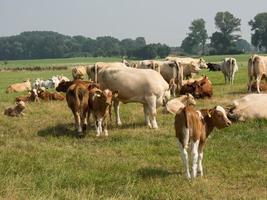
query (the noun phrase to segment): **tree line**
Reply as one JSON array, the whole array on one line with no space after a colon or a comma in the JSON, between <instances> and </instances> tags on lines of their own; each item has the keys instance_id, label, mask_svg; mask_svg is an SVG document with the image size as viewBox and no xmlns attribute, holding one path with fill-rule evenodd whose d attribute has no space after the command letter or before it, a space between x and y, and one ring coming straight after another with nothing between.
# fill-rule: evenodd
<instances>
[{"instance_id":1,"label":"tree line","mask_svg":"<svg viewBox=\"0 0 267 200\"><path fill-rule=\"evenodd\" d=\"M252 47L247 41L241 38L240 34L241 19L236 17L229 12L217 12L215 19L215 24L217 31L213 33L209 38L205 26L205 21L202 19L197 19L192 22L189 28L189 32L186 38L182 42L181 48L185 52L189 54L237 54L246 52L251 51ZM252 34L251 41L252 45L259 51L267 51L267 13L259 13L248 23L251 27ZM206 44L208 39L210 39L210 43Z\"/></svg>"},{"instance_id":2,"label":"tree line","mask_svg":"<svg viewBox=\"0 0 267 200\"><path fill-rule=\"evenodd\" d=\"M31 31L29 32L24 32L16 36L4 37L0 37L0 59L3 60L26 59L58 58L75 57L108 57L115 56L133 58L139 59L162 58L166 57L170 53L170 49L167 45L158 43L156 44L146 44L145 37L138 37L135 39L128 39L119 40L111 36L97 37L95 40L88 37L80 36L68 36L50 31Z\"/></svg>"}]
</instances>

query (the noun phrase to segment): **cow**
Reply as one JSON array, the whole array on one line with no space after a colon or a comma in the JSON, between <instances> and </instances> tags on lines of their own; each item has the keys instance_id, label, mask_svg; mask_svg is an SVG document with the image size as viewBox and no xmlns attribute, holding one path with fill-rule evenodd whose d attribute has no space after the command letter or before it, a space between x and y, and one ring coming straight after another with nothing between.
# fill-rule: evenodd
<instances>
[{"instance_id":1,"label":"cow","mask_svg":"<svg viewBox=\"0 0 267 200\"><path fill-rule=\"evenodd\" d=\"M215 127L219 129L230 126L232 122L227 118L226 111L220 106L216 106L211 109L202 109L198 111L191 106L186 106L178 111L175 116L175 122L174 124L176 136L184 166L186 170L186 176L188 179L196 177L198 171L202 177L203 175L203 168L202 164L204 147L210 134ZM192 161L192 172L190 175L189 166L188 155L187 150L190 144L191 145Z\"/></svg>"},{"instance_id":2,"label":"cow","mask_svg":"<svg viewBox=\"0 0 267 200\"><path fill-rule=\"evenodd\" d=\"M133 61L129 62L127 60L123 59L122 62L124 64L128 67L137 68L139 68L140 62Z\"/></svg>"},{"instance_id":3,"label":"cow","mask_svg":"<svg viewBox=\"0 0 267 200\"><path fill-rule=\"evenodd\" d=\"M54 77L53 81L52 79L49 79L45 80L38 78L37 78L33 84L33 88L37 89L43 87L47 89L51 88L55 88L59 83L59 81Z\"/></svg>"},{"instance_id":4,"label":"cow","mask_svg":"<svg viewBox=\"0 0 267 200\"><path fill-rule=\"evenodd\" d=\"M189 82L183 85L180 91L180 94L184 94L188 93L192 94L195 98L199 98L212 97L213 92L212 89L212 84L210 80L209 80L207 76L203 76L202 79L194 81L195 82Z\"/></svg>"},{"instance_id":5,"label":"cow","mask_svg":"<svg viewBox=\"0 0 267 200\"><path fill-rule=\"evenodd\" d=\"M154 128L158 128L156 117L156 108L161 105L165 104L170 97L170 93L168 84L163 78L160 74L153 70L147 69L140 69L130 68L121 63L122 64L116 65L96 65L94 69L91 74L92 78L97 77L93 80L97 80L102 90L107 89L113 91L118 91L118 100L114 101L114 106L116 117L116 121L117 125L121 125L121 121L119 113L119 102L127 103L134 102L142 103L143 105L145 117L145 122L149 127Z\"/></svg>"},{"instance_id":6,"label":"cow","mask_svg":"<svg viewBox=\"0 0 267 200\"><path fill-rule=\"evenodd\" d=\"M231 85L233 85L235 74L238 70L238 66L235 58L225 58L221 64L221 70L224 76L225 81L225 85L228 81Z\"/></svg>"},{"instance_id":7,"label":"cow","mask_svg":"<svg viewBox=\"0 0 267 200\"><path fill-rule=\"evenodd\" d=\"M34 89L30 90L28 95L26 96L20 96L15 98L15 101L18 102L22 101L25 102L39 102L38 93L37 94L37 89Z\"/></svg>"},{"instance_id":8,"label":"cow","mask_svg":"<svg viewBox=\"0 0 267 200\"><path fill-rule=\"evenodd\" d=\"M45 88L42 88L42 87L38 89L37 92L39 98L45 101L49 101L56 100L63 101L65 98L66 97L62 94L58 92L50 92L45 90Z\"/></svg>"},{"instance_id":9,"label":"cow","mask_svg":"<svg viewBox=\"0 0 267 200\"><path fill-rule=\"evenodd\" d=\"M239 99L234 100L228 107L227 105L228 110L229 110L228 114L227 114L230 119L234 121L243 122L249 119L267 119L267 110L265 109L267 101L267 94L249 94Z\"/></svg>"},{"instance_id":10,"label":"cow","mask_svg":"<svg viewBox=\"0 0 267 200\"><path fill-rule=\"evenodd\" d=\"M16 101L16 106L14 107L10 107L5 109L4 111L4 115L11 116L9 117L14 117L23 116L24 114L23 112L25 108L25 103L22 101L18 101L17 103Z\"/></svg>"},{"instance_id":11,"label":"cow","mask_svg":"<svg viewBox=\"0 0 267 200\"><path fill-rule=\"evenodd\" d=\"M210 71L221 71L221 64L213 63L207 63L207 67L209 70Z\"/></svg>"},{"instance_id":12,"label":"cow","mask_svg":"<svg viewBox=\"0 0 267 200\"><path fill-rule=\"evenodd\" d=\"M109 115L111 119L111 112L112 100L113 96L112 92L108 89L103 90L103 91L96 87L92 85L88 86L89 92L89 102L88 113L88 117L92 114L95 120L95 125L97 134L95 135L98 137L104 132L104 136L108 136L107 123L108 114Z\"/></svg>"},{"instance_id":13,"label":"cow","mask_svg":"<svg viewBox=\"0 0 267 200\"><path fill-rule=\"evenodd\" d=\"M200 58L196 58L184 57L175 57L169 56L165 58L165 60L174 61L176 61L182 63L191 63L198 67L198 68L202 69L206 69L207 67L207 65L204 59Z\"/></svg>"},{"instance_id":14,"label":"cow","mask_svg":"<svg viewBox=\"0 0 267 200\"><path fill-rule=\"evenodd\" d=\"M249 87L248 92L251 92L251 89L253 77L254 77L256 81L257 91L259 94L260 92L260 82L262 78L263 77L267 78L267 56L262 56L254 55L250 57L248 61L248 67Z\"/></svg>"},{"instance_id":15,"label":"cow","mask_svg":"<svg viewBox=\"0 0 267 200\"><path fill-rule=\"evenodd\" d=\"M86 73L86 67L84 66L76 66L72 68L72 74L73 80L81 79L82 81L85 77Z\"/></svg>"},{"instance_id":16,"label":"cow","mask_svg":"<svg viewBox=\"0 0 267 200\"><path fill-rule=\"evenodd\" d=\"M181 108L185 107L187 105L195 105L196 103L195 99L194 98L191 94L185 94L187 95L182 95L179 97L172 99L169 101L168 101L163 110L163 113L170 113L175 115L177 111Z\"/></svg>"},{"instance_id":17,"label":"cow","mask_svg":"<svg viewBox=\"0 0 267 200\"><path fill-rule=\"evenodd\" d=\"M249 83L248 86L247 90L248 88L248 92L250 90L252 92L257 92L257 83L255 82L253 82L250 87ZM267 83L260 82L260 83L259 87L260 91L266 92L267 90Z\"/></svg>"},{"instance_id":18,"label":"cow","mask_svg":"<svg viewBox=\"0 0 267 200\"><path fill-rule=\"evenodd\" d=\"M92 81L79 80L78 78L78 80L70 81L61 81L57 87L56 86L56 91L58 92L62 92L66 93L69 87L74 84L79 83L84 84L87 88L90 84L94 84L93 83Z\"/></svg>"},{"instance_id":19,"label":"cow","mask_svg":"<svg viewBox=\"0 0 267 200\"><path fill-rule=\"evenodd\" d=\"M32 89L30 80L28 78L27 80L21 83L15 83L8 86L6 90L6 93L16 92L20 92L30 90Z\"/></svg>"},{"instance_id":20,"label":"cow","mask_svg":"<svg viewBox=\"0 0 267 200\"><path fill-rule=\"evenodd\" d=\"M88 108L89 92L86 85L80 82L76 82L68 87L66 94L66 98L68 106L71 110L73 114L75 119L75 123L77 131L77 136L79 137L83 137L87 127L87 116Z\"/></svg>"}]
</instances>

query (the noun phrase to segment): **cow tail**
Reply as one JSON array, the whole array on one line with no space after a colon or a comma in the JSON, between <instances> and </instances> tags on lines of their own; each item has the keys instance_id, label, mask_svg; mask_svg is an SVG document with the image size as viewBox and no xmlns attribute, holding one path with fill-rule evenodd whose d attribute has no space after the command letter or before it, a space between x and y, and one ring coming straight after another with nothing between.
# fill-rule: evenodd
<instances>
[{"instance_id":1,"label":"cow tail","mask_svg":"<svg viewBox=\"0 0 267 200\"><path fill-rule=\"evenodd\" d=\"M97 69L98 69L97 64L94 65L95 76L95 80L96 84L98 81L97 78L98 80L98 76Z\"/></svg>"},{"instance_id":2,"label":"cow tail","mask_svg":"<svg viewBox=\"0 0 267 200\"><path fill-rule=\"evenodd\" d=\"M173 77L176 78L173 80L177 80L177 88L179 94L181 87L182 89L183 74L183 68L180 63L179 64L176 60L175 62L174 71Z\"/></svg>"},{"instance_id":3,"label":"cow tail","mask_svg":"<svg viewBox=\"0 0 267 200\"><path fill-rule=\"evenodd\" d=\"M186 150L188 148L189 140L190 136L188 135L190 134L189 131L189 121L188 110L187 112L188 108L187 105L183 110L184 113L185 125L184 133L182 134L184 134L183 145Z\"/></svg>"},{"instance_id":4,"label":"cow tail","mask_svg":"<svg viewBox=\"0 0 267 200\"><path fill-rule=\"evenodd\" d=\"M189 116L188 115L188 110L187 112L188 108L189 107L185 107L183 110L185 119L185 126L188 130L189 126L189 119L188 121Z\"/></svg>"}]
</instances>

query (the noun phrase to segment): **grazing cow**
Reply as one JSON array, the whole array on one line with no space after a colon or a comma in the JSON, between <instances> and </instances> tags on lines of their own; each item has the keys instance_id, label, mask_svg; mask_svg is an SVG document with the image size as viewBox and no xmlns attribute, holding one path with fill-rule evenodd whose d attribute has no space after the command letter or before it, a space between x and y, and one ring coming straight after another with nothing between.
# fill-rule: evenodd
<instances>
[{"instance_id":1,"label":"grazing cow","mask_svg":"<svg viewBox=\"0 0 267 200\"><path fill-rule=\"evenodd\" d=\"M191 63L198 67L198 68L202 69L206 69L207 67L207 65L204 59L200 58L198 60L198 58L182 57L175 57L169 56L165 58L165 60L174 61L176 61L182 63Z\"/></svg>"},{"instance_id":2,"label":"grazing cow","mask_svg":"<svg viewBox=\"0 0 267 200\"><path fill-rule=\"evenodd\" d=\"M14 107L10 107L5 109L4 114L5 115L12 117L16 117L25 115L24 114L23 111L25 108L25 103L22 101L18 101L17 103L16 101L16 106Z\"/></svg>"},{"instance_id":3,"label":"grazing cow","mask_svg":"<svg viewBox=\"0 0 267 200\"><path fill-rule=\"evenodd\" d=\"M231 121L227 118L225 110L221 106L217 106L211 109L203 109L199 111L195 110L192 106L187 106L177 111L175 118L175 125L174 123L175 128L176 136L180 150L181 155L186 171L186 176L188 179L196 177L198 171L202 177L203 175L203 169L202 165L203 153L204 147L207 141L207 139L210 134L215 127L221 129L231 125ZM189 168L189 162L187 150L191 143L192 163L192 172L190 176Z\"/></svg>"},{"instance_id":4,"label":"grazing cow","mask_svg":"<svg viewBox=\"0 0 267 200\"><path fill-rule=\"evenodd\" d=\"M77 136L79 137L83 137L87 127L87 116L88 108L89 92L86 85L79 82L76 82L68 87L66 94L66 98L68 106L71 110L73 114L75 119L75 123L77 131Z\"/></svg>"},{"instance_id":5,"label":"grazing cow","mask_svg":"<svg viewBox=\"0 0 267 200\"><path fill-rule=\"evenodd\" d=\"M226 84L227 82L227 81L231 84L233 85L235 74L238 70L238 66L235 58L225 58L221 65L221 70L224 75L225 81Z\"/></svg>"},{"instance_id":6,"label":"grazing cow","mask_svg":"<svg viewBox=\"0 0 267 200\"><path fill-rule=\"evenodd\" d=\"M213 63L207 63L207 67L209 70L210 71L221 71L221 64Z\"/></svg>"},{"instance_id":7,"label":"grazing cow","mask_svg":"<svg viewBox=\"0 0 267 200\"><path fill-rule=\"evenodd\" d=\"M248 119L267 119L267 109L265 109L267 101L267 94L250 94L238 99L233 101L232 105L226 106L229 108L228 117L233 120L236 121L245 121Z\"/></svg>"},{"instance_id":8,"label":"grazing cow","mask_svg":"<svg viewBox=\"0 0 267 200\"><path fill-rule=\"evenodd\" d=\"M195 105L196 103L196 101L195 101L193 96L190 94L185 94L187 95L183 95L177 98L171 99L173 100L168 101L163 110L163 113L168 113L168 112L175 115L178 110L186 106L187 105Z\"/></svg>"},{"instance_id":9,"label":"grazing cow","mask_svg":"<svg viewBox=\"0 0 267 200\"><path fill-rule=\"evenodd\" d=\"M267 56L263 56L253 55L250 59L249 57L248 66L249 87L248 91L251 92L251 89L253 77L256 79L257 92L260 93L260 82L262 78L263 77L267 78Z\"/></svg>"},{"instance_id":10,"label":"grazing cow","mask_svg":"<svg viewBox=\"0 0 267 200\"><path fill-rule=\"evenodd\" d=\"M154 128L158 128L156 117L156 108L165 103L170 96L169 88L168 84L161 75L153 70L147 69L138 69L126 67L124 64L120 63L121 64L117 66L113 65L104 66L96 65L95 73L91 73L92 77L96 76L95 80L98 80L99 85L102 90L109 89L114 92L114 91L118 91L118 100L114 101L114 106L116 117L116 121L117 125L121 125L121 122L119 112L119 101L124 102L122 103L138 102L143 104L145 117L145 121L148 126Z\"/></svg>"},{"instance_id":11,"label":"grazing cow","mask_svg":"<svg viewBox=\"0 0 267 200\"><path fill-rule=\"evenodd\" d=\"M16 92L20 92L24 91L31 90L31 83L29 79L27 79L27 80L21 83L17 83L9 85L6 90L6 93Z\"/></svg>"},{"instance_id":12,"label":"grazing cow","mask_svg":"<svg viewBox=\"0 0 267 200\"><path fill-rule=\"evenodd\" d=\"M86 73L86 67L84 66L76 66L72 68L72 74L73 80L81 79L82 81L85 77Z\"/></svg>"},{"instance_id":13,"label":"grazing cow","mask_svg":"<svg viewBox=\"0 0 267 200\"><path fill-rule=\"evenodd\" d=\"M28 95L26 96L22 96L16 97L15 101L18 102L22 101L25 102L39 102L38 93L37 94L37 89L34 89L30 90Z\"/></svg>"},{"instance_id":14,"label":"grazing cow","mask_svg":"<svg viewBox=\"0 0 267 200\"><path fill-rule=\"evenodd\" d=\"M111 91L107 89L103 90L103 91L93 86L89 87L89 99L88 118L92 112L95 121L95 125L97 134L96 136L98 137L104 132L104 136L108 136L107 124L107 120L108 114L111 118L112 95L113 96Z\"/></svg>"},{"instance_id":15,"label":"grazing cow","mask_svg":"<svg viewBox=\"0 0 267 200\"><path fill-rule=\"evenodd\" d=\"M192 94L195 98L199 98L212 97L213 92L212 89L212 84L210 80L209 80L207 76L203 76L202 79L194 81L195 82L189 82L183 85L181 89L180 94L184 94L188 93Z\"/></svg>"},{"instance_id":16,"label":"grazing cow","mask_svg":"<svg viewBox=\"0 0 267 200\"><path fill-rule=\"evenodd\" d=\"M63 101L65 98L66 97L62 94L58 92L50 92L45 90L45 88L39 88L37 92L38 93L38 97L43 100L48 101L56 100Z\"/></svg>"}]
</instances>

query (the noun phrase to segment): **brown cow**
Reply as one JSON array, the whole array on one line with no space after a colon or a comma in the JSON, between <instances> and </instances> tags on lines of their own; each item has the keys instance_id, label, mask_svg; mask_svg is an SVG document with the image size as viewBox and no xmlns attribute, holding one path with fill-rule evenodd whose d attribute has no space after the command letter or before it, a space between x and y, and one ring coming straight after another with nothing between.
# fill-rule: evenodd
<instances>
[{"instance_id":1,"label":"brown cow","mask_svg":"<svg viewBox=\"0 0 267 200\"><path fill-rule=\"evenodd\" d=\"M204 76L201 80L197 80L192 83L193 82L188 82L188 83L183 85L180 91L180 94L184 94L188 93L192 94L195 98L200 98L211 97L213 93L212 90L212 84L210 80L209 80L207 76Z\"/></svg>"},{"instance_id":2,"label":"brown cow","mask_svg":"<svg viewBox=\"0 0 267 200\"><path fill-rule=\"evenodd\" d=\"M58 92L53 92L45 91L45 88L39 88L37 92L38 93L38 97L43 100L48 101L56 100L63 101L65 98L66 97L62 94Z\"/></svg>"},{"instance_id":3,"label":"brown cow","mask_svg":"<svg viewBox=\"0 0 267 200\"><path fill-rule=\"evenodd\" d=\"M4 115L5 115L13 117L23 116L24 115L23 111L25 108L25 103L22 101L18 101L20 102L16 102L16 106L14 107L10 107L6 109L5 108Z\"/></svg>"},{"instance_id":4,"label":"brown cow","mask_svg":"<svg viewBox=\"0 0 267 200\"><path fill-rule=\"evenodd\" d=\"M16 92L20 92L29 90L33 89L31 87L31 83L29 79L27 79L27 80L21 83L17 83L9 85L6 90L6 93Z\"/></svg>"},{"instance_id":5,"label":"brown cow","mask_svg":"<svg viewBox=\"0 0 267 200\"><path fill-rule=\"evenodd\" d=\"M222 129L223 128L231 125L231 121L227 118L225 110L221 106L217 106L211 109L203 109L199 111L195 110L192 106L186 106L178 111L175 117L175 122L174 126L175 126L176 137L178 141L178 144L180 148L181 155L184 165L186 169L186 174L187 178L195 178L197 174L197 170L203 177L203 166L202 168L203 151L208 137L214 128ZM187 150L191 143L192 161L192 173L190 176L189 168L188 155Z\"/></svg>"},{"instance_id":6,"label":"brown cow","mask_svg":"<svg viewBox=\"0 0 267 200\"><path fill-rule=\"evenodd\" d=\"M71 110L74 116L78 137L83 137L87 127L87 114L88 108L89 92L86 85L79 82L77 82L69 86L66 93L66 98L68 106Z\"/></svg>"},{"instance_id":7,"label":"brown cow","mask_svg":"<svg viewBox=\"0 0 267 200\"><path fill-rule=\"evenodd\" d=\"M79 83L83 84L88 87L90 83L91 84L95 82L89 81L79 80L75 80L73 81L61 81L57 87L56 86L56 91L58 92L62 92L66 93L69 87L74 84Z\"/></svg>"},{"instance_id":8,"label":"brown cow","mask_svg":"<svg viewBox=\"0 0 267 200\"><path fill-rule=\"evenodd\" d=\"M104 136L108 136L107 125L107 119L108 113L111 119L111 110L112 98L113 96L111 91L107 89L103 90L103 91L98 88L94 86L89 87L89 102L88 117L92 113L95 120L95 123L97 135L95 136L99 137L104 131Z\"/></svg>"},{"instance_id":9,"label":"brown cow","mask_svg":"<svg viewBox=\"0 0 267 200\"><path fill-rule=\"evenodd\" d=\"M30 90L28 95L26 96L22 96L16 97L15 101L17 102L21 101L26 102L39 102L38 94L37 93L37 89L34 89Z\"/></svg>"}]
</instances>

